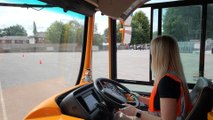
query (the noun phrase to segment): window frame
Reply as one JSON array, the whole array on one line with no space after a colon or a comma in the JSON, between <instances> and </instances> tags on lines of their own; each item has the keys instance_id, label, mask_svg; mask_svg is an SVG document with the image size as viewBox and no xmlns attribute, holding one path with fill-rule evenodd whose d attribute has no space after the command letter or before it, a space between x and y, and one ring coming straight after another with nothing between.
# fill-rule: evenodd
<instances>
[{"instance_id":1,"label":"window frame","mask_svg":"<svg viewBox=\"0 0 213 120\"><path fill-rule=\"evenodd\" d=\"M206 37L206 33L207 25L206 27L207 21L207 14L208 4L212 4L213 2L213 1L204 0L202 1L192 1L188 0L190 1L178 1L162 3L148 4L141 6L141 8L151 7L151 14L150 19L151 17L150 24L150 42L153 36L152 30L153 32L153 13L155 9L158 9L158 35L161 35L162 33L162 10L163 8L178 7L187 6L200 5L201 7L202 14L201 23L201 38L200 45L199 64L199 77L204 77L204 73L205 55L205 47ZM116 74L110 79L113 79L121 83L136 84L146 85L150 85L152 86L154 82L153 81L152 77L151 64L151 53L150 55L150 63L149 61L150 67L150 78L148 82L146 81L124 80L126 79L117 79L117 70L112 73L110 74ZM111 55L111 60L113 64L110 65L114 66L117 66L116 59L117 61L116 57L112 57ZM112 44L112 41L110 45L110 46L114 46L111 51L112 53L116 53L116 44ZM193 83L188 83L189 90L193 88L195 84ZM117 38L115 37L111 39L114 40ZM116 25L110 27L115 27L116 30ZM113 33L111 33L111 36L113 36ZM110 71L112 72L112 70Z\"/></svg>"}]
</instances>

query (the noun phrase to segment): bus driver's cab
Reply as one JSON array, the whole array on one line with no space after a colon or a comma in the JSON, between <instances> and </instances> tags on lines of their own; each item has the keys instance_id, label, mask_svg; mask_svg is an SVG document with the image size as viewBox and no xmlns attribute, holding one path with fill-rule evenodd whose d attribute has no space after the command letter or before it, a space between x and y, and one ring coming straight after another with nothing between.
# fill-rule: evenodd
<instances>
[{"instance_id":1,"label":"bus driver's cab","mask_svg":"<svg viewBox=\"0 0 213 120\"><path fill-rule=\"evenodd\" d=\"M147 111L150 106L140 102L137 98L138 95L149 97L154 84L155 77L152 73L151 66L150 42L154 38L161 35L169 35L177 39L186 80L193 106L192 110L185 119L190 120L213 120L213 87L212 82L213 76L212 71L213 67L212 63L213 59L213 1L209 0L119 0L32 0L28 1L24 0L20 1L14 0L4 0L0 2L0 13L2 13L0 27L0 66L0 73L1 71L0 79L2 116L3 120L12 119L39 120L112 120L116 112L126 104L130 104L142 110ZM18 110L12 109L11 105L16 105ZM13 19L15 15L17 20Z\"/></svg>"}]
</instances>

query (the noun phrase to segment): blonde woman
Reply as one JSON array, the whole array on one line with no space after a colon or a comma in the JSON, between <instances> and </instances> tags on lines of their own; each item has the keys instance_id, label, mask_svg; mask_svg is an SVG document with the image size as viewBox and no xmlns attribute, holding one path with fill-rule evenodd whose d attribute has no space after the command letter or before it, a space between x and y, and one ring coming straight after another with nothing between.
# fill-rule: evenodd
<instances>
[{"instance_id":1,"label":"blonde woman","mask_svg":"<svg viewBox=\"0 0 213 120\"><path fill-rule=\"evenodd\" d=\"M152 68L153 73L155 78L154 86L151 95L149 99L147 99L141 96L140 95L139 100L149 105L149 111L142 111L130 105L122 109L115 114L115 119L120 120L127 120L131 119L136 120L169 120L184 119L191 109L191 102L189 97L188 88L185 79L182 64L180 58L179 50L178 45L175 39L169 36L159 36L151 41Z\"/></svg>"}]
</instances>

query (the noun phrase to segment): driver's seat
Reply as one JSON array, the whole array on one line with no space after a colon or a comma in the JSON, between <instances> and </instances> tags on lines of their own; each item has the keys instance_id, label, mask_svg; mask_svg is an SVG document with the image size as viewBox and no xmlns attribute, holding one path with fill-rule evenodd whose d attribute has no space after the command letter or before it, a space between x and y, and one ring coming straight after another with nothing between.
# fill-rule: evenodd
<instances>
[{"instance_id":1,"label":"driver's seat","mask_svg":"<svg viewBox=\"0 0 213 120\"><path fill-rule=\"evenodd\" d=\"M192 101L192 102L193 107L196 102L203 88L208 86L212 86L212 82L206 78L204 77L199 77L199 78L196 83L194 87L193 88L190 93L190 97Z\"/></svg>"},{"instance_id":2,"label":"driver's seat","mask_svg":"<svg viewBox=\"0 0 213 120\"><path fill-rule=\"evenodd\" d=\"M186 118L186 120L207 120L207 116L208 112L210 112L212 108L213 104L213 88L212 86L208 87L209 86L205 87L204 87L198 97L197 100L194 105L191 111Z\"/></svg>"}]
</instances>

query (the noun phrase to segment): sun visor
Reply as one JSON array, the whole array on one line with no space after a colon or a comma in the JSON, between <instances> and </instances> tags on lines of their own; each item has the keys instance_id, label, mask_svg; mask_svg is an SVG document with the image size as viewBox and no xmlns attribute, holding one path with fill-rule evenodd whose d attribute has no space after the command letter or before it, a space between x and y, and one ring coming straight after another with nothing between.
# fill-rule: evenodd
<instances>
[{"instance_id":1,"label":"sun visor","mask_svg":"<svg viewBox=\"0 0 213 120\"><path fill-rule=\"evenodd\" d=\"M126 20L127 17L137 8L141 6L146 2L150 0L38 0L46 3L51 5L58 6L64 9L65 13L67 10L71 10L88 16L92 16L96 11L99 11L108 16L114 19Z\"/></svg>"},{"instance_id":2,"label":"sun visor","mask_svg":"<svg viewBox=\"0 0 213 120\"><path fill-rule=\"evenodd\" d=\"M142 5L146 2L150 0L98 0L98 8L102 13L111 17L112 18L116 19L120 19L125 20L134 10ZM93 2L96 0L86 0L89 1L93 1Z\"/></svg>"},{"instance_id":3,"label":"sun visor","mask_svg":"<svg viewBox=\"0 0 213 120\"><path fill-rule=\"evenodd\" d=\"M57 6L63 8L65 12L69 10L80 13L84 15L90 16L95 15L93 14L97 11L96 10L97 7L90 3L85 1L86 0L38 0L46 3L48 3L46 4Z\"/></svg>"}]
</instances>

